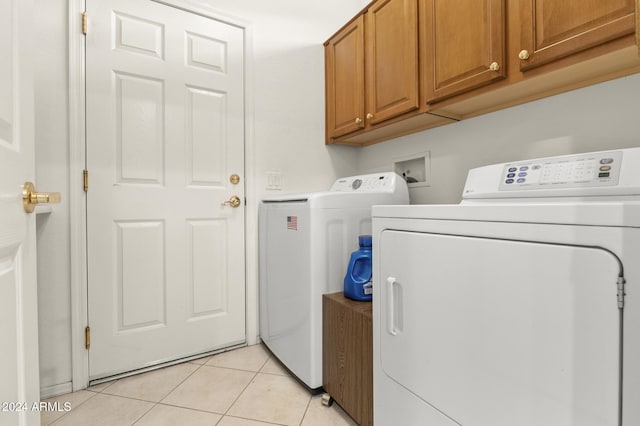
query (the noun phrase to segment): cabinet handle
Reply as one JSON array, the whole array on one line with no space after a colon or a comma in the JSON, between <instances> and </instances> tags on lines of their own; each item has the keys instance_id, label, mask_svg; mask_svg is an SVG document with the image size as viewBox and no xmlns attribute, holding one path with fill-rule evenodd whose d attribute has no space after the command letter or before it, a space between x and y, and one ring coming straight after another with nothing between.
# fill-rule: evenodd
<instances>
[{"instance_id":1,"label":"cabinet handle","mask_svg":"<svg viewBox=\"0 0 640 426\"><path fill-rule=\"evenodd\" d=\"M366 116L366 118L370 120L371 119L375 116L374 115L370 113L369 112Z\"/></svg>"},{"instance_id":2,"label":"cabinet handle","mask_svg":"<svg viewBox=\"0 0 640 426\"><path fill-rule=\"evenodd\" d=\"M528 50L521 50L519 53L518 57L522 60L526 60L530 58L530 54Z\"/></svg>"},{"instance_id":3,"label":"cabinet handle","mask_svg":"<svg viewBox=\"0 0 640 426\"><path fill-rule=\"evenodd\" d=\"M362 119L358 117L358 118L355 119L355 123L358 124L362 123Z\"/></svg>"},{"instance_id":4,"label":"cabinet handle","mask_svg":"<svg viewBox=\"0 0 640 426\"><path fill-rule=\"evenodd\" d=\"M489 67L489 71L490 70L495 72L500 70L500 65L496 62L492 62Z\"/></svg>"}]
</instances>

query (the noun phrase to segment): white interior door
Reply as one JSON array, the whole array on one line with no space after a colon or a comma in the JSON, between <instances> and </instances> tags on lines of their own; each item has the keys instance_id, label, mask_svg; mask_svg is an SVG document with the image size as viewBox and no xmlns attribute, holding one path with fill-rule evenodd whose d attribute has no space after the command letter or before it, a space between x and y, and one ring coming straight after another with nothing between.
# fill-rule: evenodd
<instances>
[{"instance_id":1,"label":"white interior door","mask_svg":"<svg viewBox=\"0 0 640 426\"><path fill-rule=\"evenodd\" d=\"M1 0L0 5L0 88L0 334L2 341L0 345L0 425L39 425L39 415L32 405L39 402L39 369L37 335L37 309L35 215L26 213L22 205L22 185L27 181L33 181L35 176L33 83L31 56L34 52L30 40L32 16L32 2L23 0Z\"/></svg>"},{"instance_id":2,"label":"white interior door","mask_svg":"<svg viewBox=\"0 0 640 426\"><path fill-rule=\"evenodd\" d=\"M244 182L232 183L230 175L244 176L244 74L243 31L237 27L147 0L102 0L87 3L90 28L86 39L87 107L87 164L90 186L87 195L88 251L88 308L91 331L90 380L245 342ZM222 204L233 196L239 197L240 207Z\"/></svg>"},{"instance_id":3,"label":"white interior door","mask_svg":"<svg viewBox=\"0 0 640 426\"><path fill-rule=\"evenodd\" d=\"M386 230L382 233L380 243L379 315L380 358L383 372L434 409L464 426L528 426L551 425L601 426L618 424L620 395L620 319L616 283L621 270L617 259L608 251L596 248Z\"/></svg>"}]
</instances>

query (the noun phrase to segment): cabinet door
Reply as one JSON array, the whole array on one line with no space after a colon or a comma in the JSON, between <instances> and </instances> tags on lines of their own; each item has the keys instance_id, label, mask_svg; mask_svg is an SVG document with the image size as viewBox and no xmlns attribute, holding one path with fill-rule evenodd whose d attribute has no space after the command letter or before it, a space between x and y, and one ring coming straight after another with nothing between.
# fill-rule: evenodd
<instances>
[{"instance_id":1,"label":"cabinet door","mask_svg":"<svg viewBox=\"0 0 640 426\"><path fill-rule=\"evenodd\" d=\"M323 387L340 406L360 425L364 426L373 424L373 392L372 349L373 345L372 322L372 307L370 302L359 302L346 299L342 293L323 294L323 336L322 361Z\"/></svg>"},{"instance_id":2,"label":"cabinet door","mask_svg":"<svg viewBox=\"0 0 640 426\"><path fill-rule=\"evenodd\" d=\"M326 43L325 50L326 99L327 141L334 137L338 137L365 127L364 126L364 42L363 38L364 32L364 18L360 16L344 28Z\"/></svg>"},{"instance_id":3,"label":"cabinet door","mask_svg":"<svg viewBox=\"0 0 640 426\"><path fill-rule=\"evenodd\" d=\"M529 69L590 48L629 34L633 34L635 30L634 0L566 0L562 1L552 0L520 0L521 24L521 35L520 68L523 72Z\"/></svg>"},{"instance_id":4,"label":"cabinet door","mask_svg":"<svg viewBox=\"0 0 640 426\"><path fill-rule=\"evenodd\" d=\"M367 116L368 124L376 124L415 109L419 108L418 69L418 29L417 0L380 0L371 5L366 14L366 74Z\"/></svg>"},{"instance_id":5,"label":"cabinet door","mask_svg":"<svg viewBox=\"0 0 640 426\"><path fill-rule=\"evenodd\" d=\"M426 62L423 82L426 88L426 103L433 103L451 96L471 90L497 80L503 79L506 75L506 68L504 59L505 51L505 13L504 0L426 0L420 12L421 22L425 31L421 32L421 53Z\"/></svg>"}]
</instances>

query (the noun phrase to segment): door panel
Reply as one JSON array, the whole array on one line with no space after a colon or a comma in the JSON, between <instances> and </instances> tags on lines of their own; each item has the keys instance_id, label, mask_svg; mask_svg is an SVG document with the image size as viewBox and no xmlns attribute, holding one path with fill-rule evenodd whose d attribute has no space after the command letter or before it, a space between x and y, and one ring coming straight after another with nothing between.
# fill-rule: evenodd
<instances>
[{"instance_id":1,"label":"door panel","mask_svg":"<svg viewBox=\"0 0 640 426\"><path fill-rule=\"evenodd\" d=\"M33 81L33 68L30 56L33 55L32 34L33 3L28 0L5 0L0 3L0 106L0 335L2 339L0 346L0 408L0 425L32 425L40 423L38 411L31 408L40 401L39 376L37 305L35 214L27 214L22 205L22 185L27 181L33 181L35 177Z\"/></svg>"},{"instance_id":2,"label":"door panel","mask_svg":"<svg viewBox=\"0 0 640 426\"><path fill-rule=\"evenodd\" d=\"M635 5L633 0L574 0L561 2L548 0L520 0L521 32L521 49L529 51L529 58L520 62L520 69L524 71L535 67L633 33L635 29Z\"/></svg>"},{"instance_id":3,"label":"door panel","mask_svg":"<svg viewBox=\"0 0 640 426\"><path fill-rule=\"evenodd\" d=\"M620 315L617 305L616 282L621 269L616 257L603 249L466 237L392 231L384 231L381 237L380 276L380 322L381 360L384 373L437 410L463 425L606 425L617 424L620 380Z\"/></svg>"},{"instance_id":4,"label":"door panel","mask_svg":"<svg viewBox=\"0 0 640 426\"><path fill-rule=\"evenodd\" d=\"M506 77L505 49L506 43L505 34L506 12L504 0L460 0L453 2L445 0L427 0L421 14L425 31L421 33L422 55L427 58L424 83L427 102L432 103L482 86Z\"/></svg>"},{"instance_id":5,"label":"door panel","mask_svg":"<svg viewBox=\"0 0 640 426\"><path fill-rule=\"evenodd\" d=\"M352 22L327 42L325 49L326 97L327 140L347 134L365 127L364 60L364 18L360 15Z\"/></svg>"},{"instance_id":6,"label":"door panel","mask_svg":"<svg viewBox=\"0 0 640 426\"><path fill-rule=\"evenodd\" d=\"M201 319L225 313L228 309L226 284L229 277L226 264L227 248L226 226L222 220L194 220L188 222L189 229L188 234L188 281L190 306L189 311L189 320Z\"/></svg>"},{"instance_id":7,"label":"door panel","mask_svg":"<svg viewBox=\"0 0 640 426\"><path fill-rule=\"evenodd\" d=\"M164 181L164 106L165 82L142 76L136 76L115 71L114 76L115 81L116 129L116 155L117 184L155 184L162 185Z\"/></svg>"},{"instance_id":8,"label":"door panel","mask_svg":"<svg viewBox=\"0 0 640 426\"><path fill-rule=\"evenodd\" d=\"M147 222L143 221L127 222L116 221L115 228L117 241L116 246L117 277L116 290L116 305L118 309L118 324L117 333L136 330L143 328L166 325L166 281L164 251L165 231L163 222ZM137 253L144 253L144 256L138 256Z\"/></svg>"},{"instance_id":9,"label":"door panel","mask_svg":"<svg viewBox=\"0 0 640 426\"><path fill-rule=\"evenodd\" d=\"M371 5L366 14L366 69L367 119L369 124L375 124L419 108L418 71L418 9L416 0L380 0Z\"/></svg>"},{"instance_id":10,"label":"door panel","mask_svg":"<svg viewBox=\"0 0 640 426\"><path fill-rule=\"evenodd\" d=\"M243 33L242 29L158 3L111 0L87 4L91 23L87 41L87 166L91 180L87 195L89 324L91 328L90 373L91 380L245 342L244 207L235 208L221 204L235 194L244 201L244 188L229 181L230 174L244 175L244 70Z\"/></svg>"},{"instance_id":11,"label":"door panel","mask_svg":"<svg viewBox=\"0 0 640 426\"><path fill-rule=\"evenodd\" d=\"M218 186L224 186L225 174L225 161L226 147L225 126L226 94L214 91L195 88L187 88L187 104L186 108L188 163L188 171L190 178L189 185Z\"/></svg>"}]
</instances>

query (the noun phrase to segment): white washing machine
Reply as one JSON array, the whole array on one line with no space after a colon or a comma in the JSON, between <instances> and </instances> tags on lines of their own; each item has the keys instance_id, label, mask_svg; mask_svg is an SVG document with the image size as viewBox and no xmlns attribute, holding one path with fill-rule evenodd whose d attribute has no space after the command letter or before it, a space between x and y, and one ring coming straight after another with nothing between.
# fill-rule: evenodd
<instances>
[{"instance_id":1,"label":"white washing machine","mask_svg":"<svg viewBox=\"0 0 640 426\"><path fill-rule=\"evenodd\" d=\"M406 182L395 173L380 173L338 179L328 192L286 195L264 199L259 207L259 284L260 336L263 342L282 363L310 389L315 390L322 387L322 294L342 291L345 276L351 252L358 249L358 235L371 234L371 207L376 204L407 204L409 200Z\"/></svg>"},{"instance_id":2,"label":"white washing machine","mask_svg":"<svg viewBox=\"0 0 640 426\"><path fill-rule=\"evenodd\" d=\"M374 420L376 425L479 426L640 426L640 148L505 163L470 170L460 205L374 206L373 211L374 287Z\"/></svg>"}]
</instances>

